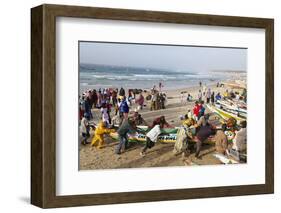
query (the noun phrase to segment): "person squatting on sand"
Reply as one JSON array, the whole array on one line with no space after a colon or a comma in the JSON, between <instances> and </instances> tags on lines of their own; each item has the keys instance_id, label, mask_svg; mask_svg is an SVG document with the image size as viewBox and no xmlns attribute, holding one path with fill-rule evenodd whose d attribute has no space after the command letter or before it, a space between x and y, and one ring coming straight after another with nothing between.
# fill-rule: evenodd
<instances>
[{"instance_id":1,"label":"person squatting on sand","mask_svg":"<svg viewBox=\"0 0 281 213\"><path fill-rule=\"evenodd\" d=\"M148 124L143 118L141 115L142 114L139 114L136 110L133 115L133 119L134 119L136 125L139 125L148 126Z\"/></svg>"},{"instance_id":2,"label":"person squatting on sand","mask_svg":"<svg viewBox=\"0 0 281 213\"><path fill-rule=\"evenodd\" d=\"M187 97L186 101L187 99L187 102L191 102L193 98L190 93L188 93Z\"/></svg>"},{"instance_id":3,"label":"person squatting on sand","mask_svg":"<svg viewBox=\"0 0 281 213\"><path fill-rule=\"evenodd\" d=\"M105 134L109 134L115 132L115 130L114 129L110 129L106 128L106 123L102 121L100 121L100 122L95 130L93 139L92 140L91 144L92 146L96 146L99 150L100 149L104 147L104 136Z\"/></svg>"}]
</instances>

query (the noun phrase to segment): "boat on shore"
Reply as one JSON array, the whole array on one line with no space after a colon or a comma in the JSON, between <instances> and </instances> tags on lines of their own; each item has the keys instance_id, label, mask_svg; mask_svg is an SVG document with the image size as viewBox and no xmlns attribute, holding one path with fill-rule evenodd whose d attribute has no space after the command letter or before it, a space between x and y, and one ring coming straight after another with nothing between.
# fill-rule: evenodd
<instances>
[{"instance_id":1,"label":"boat on shore","mask_svg":"<svg viewBox=\"0 0 281 213\"><path fill-rule=\"evenodd\" d=\"M158 141L156 142L165 143L174 143L177 141L177 137L179 129L184 127L177 127L173 128L164 128L160 131L164 134L159 136L158 137ZM146 135L143 133L137 133L135 134L128 134L128 141L131 142L142 142L142 143L146 142ZM231 141L234 137L234 133L230 131L227 131L225 132L229 141ZM110 133L110 137L115 140L118 140L118 133L116 132L112 133ZM143 131L147 131L149 128L146 126L136 126ZM207 144L212 144L216 143L211 139L214 137L209 137L209 140L206 141ZM186 131L190 131L194 134L195 134L195 130L193 129L186 129ZM196 136L193 141L192 139L190 142L192 143L196 143Z\"/></svg>"},{"instance_id":2,"label":"boat on shore","mask_svg":"<svg viewBox=\"0 0 281 213\"><path fill-rule=\"evenodd\" d=\"M246 120L246 117L245 116L241 116L242 113L238 114L240 113L233 111L229 109L228 110L226 109L221 108L221 106L219 105L211 105L207 104L208 109L212 112L216 114L224 120L228 120L229 118L233 118L240 122Z\"/></svg>"}]
</instances>

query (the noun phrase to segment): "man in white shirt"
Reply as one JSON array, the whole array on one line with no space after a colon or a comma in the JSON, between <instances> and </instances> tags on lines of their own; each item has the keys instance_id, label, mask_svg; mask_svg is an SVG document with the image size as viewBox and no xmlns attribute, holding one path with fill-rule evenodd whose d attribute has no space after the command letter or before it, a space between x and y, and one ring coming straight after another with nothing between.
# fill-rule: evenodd
<instances>
[{"instance_id":1,"label":"man in white shirt","mask_svg":"<svg viewBox=\"0 0 281 213\"><path fill-rule=\"evenodd\" d=\"M155 125L146 135L146 144L141 153L139 154L142 156L144 156L147 149L149 148L149 149L153 147L157 141L158 137L161 133L160 125Z\"/></svg>"}]
</instances>

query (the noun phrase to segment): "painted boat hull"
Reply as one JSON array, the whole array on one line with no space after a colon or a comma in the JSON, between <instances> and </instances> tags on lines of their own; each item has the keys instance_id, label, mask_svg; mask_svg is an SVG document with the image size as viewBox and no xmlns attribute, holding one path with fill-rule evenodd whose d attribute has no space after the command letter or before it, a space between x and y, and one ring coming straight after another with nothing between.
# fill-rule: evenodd
<instances>
[{"instance_id":1,"label":"painted boat hull","mask_svg":"<svg viewBox=\"0 0 281 213\"><path fill-rule=\"evenodd\" d=\"M172 128L162 129L163 134L164 132L168 135L161 135L159 136L157 141L161 143L175 143L177 140L177 132L179 128L180 127L175 127L177 128ZM139 133L135 134L128 134L128 141L131 142L140 142L145 143L146 141L146 137L144 134L140 134ZM233 139L234 135L235 134L227 130L226 134L228 138L229 142L230 141ZM118 133L116 132L112 133L110 133L110 137L115 140L118 140L119 138ZM206 143L210 144L214 144L214 141L212 141L212 137L210 137L208 141ZM138 127L138 128L143 129L148 129L147 127L143 126L141 127L143 128ZM191 141L191 143L196 143L195 141ZM166 133L169 132L171 133Z\"/></svg>"},{"instance_id":2,"label":"painted boat hull","mask_svg":"<svg viewBox=\"0 0 281 213\"><path fill-rule=\"evenodd\" d=\"M238 121L242 121L246 120L246 118L238 117L237 115L230 112L228 112L224 110L220 109L217 107L209 105L206 106L210 109L210 112L211 110L214 114L215 113L225 120L228 120L230 118L234 118Z\"/></svg>"}]
</instances>

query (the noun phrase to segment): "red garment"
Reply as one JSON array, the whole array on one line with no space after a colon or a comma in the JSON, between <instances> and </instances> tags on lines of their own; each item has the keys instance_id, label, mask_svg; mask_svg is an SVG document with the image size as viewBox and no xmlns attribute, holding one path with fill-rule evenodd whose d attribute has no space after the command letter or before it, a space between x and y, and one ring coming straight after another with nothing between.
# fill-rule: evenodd
<instances>
[{"instance_id":1,"label":"red garment","mask_svg":"<svg viewBox=\"0 0 281 213\"><path fill-rule=\"evenodd\" d=\"M196 104L193 109L193 113L197 118L199 115L199 113L202 107L202 106L197 104L197 106Z\"/></svg>"}]
</instances>

